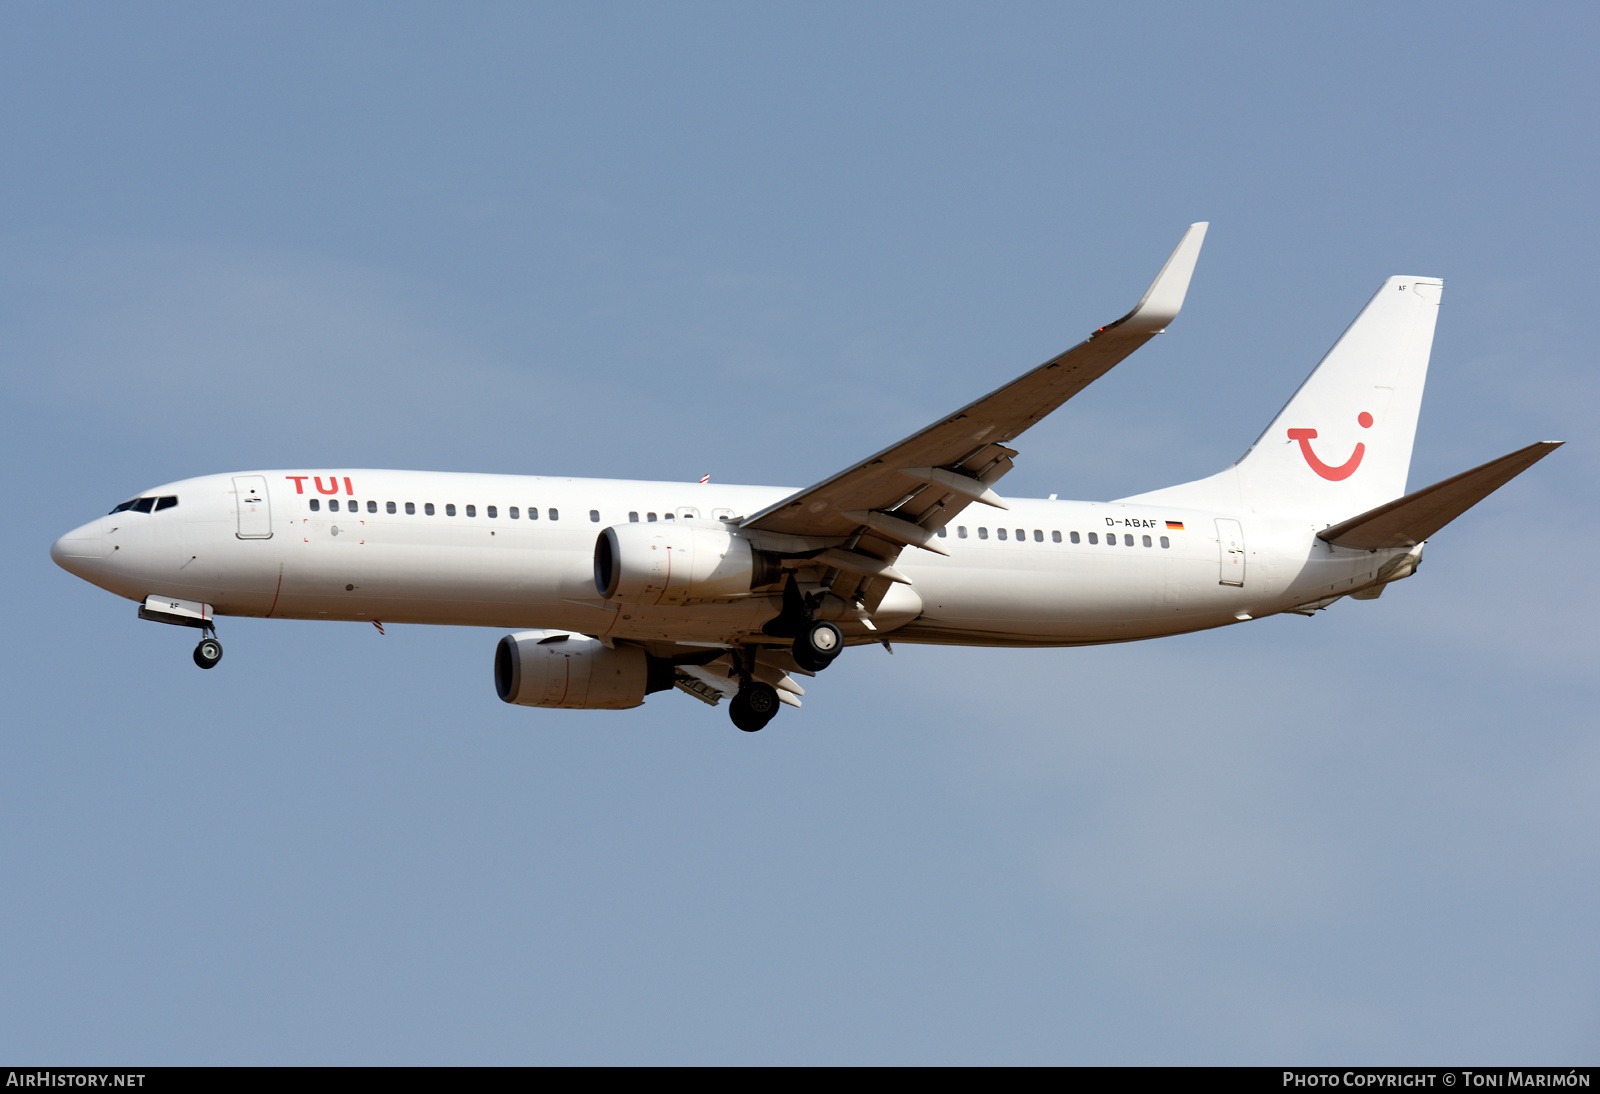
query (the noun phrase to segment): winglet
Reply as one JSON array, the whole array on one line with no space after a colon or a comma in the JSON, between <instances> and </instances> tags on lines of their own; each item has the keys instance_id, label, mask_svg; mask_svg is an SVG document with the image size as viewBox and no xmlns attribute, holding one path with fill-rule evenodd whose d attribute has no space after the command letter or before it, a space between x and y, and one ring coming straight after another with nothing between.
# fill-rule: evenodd
<instances>
[{"instance_id":1,"label":"winglet","mask_svg":"<svg viewBox=\"0 0 1600 1094\"><path fill-rule=\"evenodd\" d=\"M1190 226L1136 307L1130 312L1104 329L1129 328L1128 332L1158 333L1179 314L1210 222L1197 222Z\"/></svg>"}]
</instances>

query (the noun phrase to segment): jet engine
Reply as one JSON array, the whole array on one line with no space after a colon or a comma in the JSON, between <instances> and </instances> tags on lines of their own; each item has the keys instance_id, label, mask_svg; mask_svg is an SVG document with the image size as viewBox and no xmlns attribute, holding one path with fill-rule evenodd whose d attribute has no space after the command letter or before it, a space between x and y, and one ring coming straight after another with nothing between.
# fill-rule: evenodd
<instances>
[{"instance_id":1,"label":"jet engine","mask_svg":"<svg viewBox=\"0 0 1600 1094\"><path fill-rule=\"evenodd\" d=\"M748 596L754 588L774 582L781 576L777 559L753 548L745 537L724 527L682 521L614 525L601 532L596 543L594 561L596 589L604 599L653 606L678 606L692 600L728 599Z\"/></svg>"},{"instance_id":2,"label":"jet engine","mask_svg":"<svg viewBox=\"0 0 1600 1094\"><path fill-rule=\"evenodd\" d=\"M641 706L647 694L672 687L674 668L669 661L649 657L642 648L628 646L607 647L595 638L561 631L536 630L507 635L500 640L494 660L495 687L500 698L510 704L569 709L624 709Z\"/></svg>"}]
</instances>

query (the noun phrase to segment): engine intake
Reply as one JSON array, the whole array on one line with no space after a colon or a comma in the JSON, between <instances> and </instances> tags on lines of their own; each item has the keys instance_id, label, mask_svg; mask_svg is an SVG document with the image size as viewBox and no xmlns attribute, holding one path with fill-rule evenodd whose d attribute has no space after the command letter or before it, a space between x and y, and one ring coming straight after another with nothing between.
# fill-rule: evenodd
<instances>
[{"instance_id":1,"label":"engine intake","mask_svg":"<svg viewBox=\"0 0 1600 1094\"><path fill-rule=\"evenodd\" d=\"M510 704L568 709L627 709L643 704L646 694L672 687L673 667L669 661L649 657L642 648L627 646L609 648L596 639L563 631L538 630L505 635L497 646L494 665L495 687L500 698Z\"/></svg>"},{"instance_id":2,"label":"engine intake","mask_svg":"<svg viewBox=\"0 0 1600 1094\"><path fill-rule=\"evenodd\" d=\"M781 572L776 558L754 549L746 538L723 527L686 521L616 524L599 533L594 554L595 585L604 599L651 606L675 606L694 600L740 598L778 579Z\"/></svg>"}]
</instances>

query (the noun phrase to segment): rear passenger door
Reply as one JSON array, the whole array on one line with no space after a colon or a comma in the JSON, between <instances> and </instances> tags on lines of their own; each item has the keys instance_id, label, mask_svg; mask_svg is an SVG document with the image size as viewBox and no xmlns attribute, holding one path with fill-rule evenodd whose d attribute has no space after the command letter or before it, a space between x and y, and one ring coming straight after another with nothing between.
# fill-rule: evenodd
<instances>
[{"instance_id":1,"label":"rear passenger door","mask_svg":"<svg viewBox=\"0 0 1600 1094\"><path fill-rule=\"evenodd\" d=\"M1239 520L1220 518L1216 520L1218 538L1220 573L1219 584L1240 587L1245 585L1246 562L1242 528Z\"/></svg>"}]
</instances>

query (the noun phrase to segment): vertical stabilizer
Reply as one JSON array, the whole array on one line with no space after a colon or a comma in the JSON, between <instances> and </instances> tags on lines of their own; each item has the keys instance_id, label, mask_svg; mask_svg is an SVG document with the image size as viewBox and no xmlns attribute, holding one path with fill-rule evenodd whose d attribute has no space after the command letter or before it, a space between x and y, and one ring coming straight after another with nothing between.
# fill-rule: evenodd
<instances>
[{"instance_id":1,"label":"vertical stabilizer","mask_svg":"<svg viewBox=\"0 0 1600 1094\"><path fill-rule=\"evenodd\" d=\"M1443 285L1438 278L1398 276L1388 279L1244 457L1230 469L1210 478L1125 499L1189 506L1300 515L1325 524L1358 514L1404 494L1421 400Z\"/></svg>"}]
</instances>

